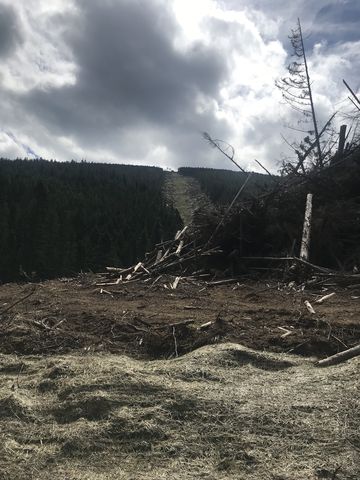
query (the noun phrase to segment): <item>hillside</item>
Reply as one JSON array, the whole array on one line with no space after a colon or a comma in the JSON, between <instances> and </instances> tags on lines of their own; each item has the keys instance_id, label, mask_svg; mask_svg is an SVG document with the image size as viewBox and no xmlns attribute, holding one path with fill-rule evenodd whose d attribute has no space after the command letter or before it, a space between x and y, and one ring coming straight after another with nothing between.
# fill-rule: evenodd
<instances>
[{"instance_id":1,"label":"hillside","mask_svg":"<svg viewBox=\"0 0 360 480\"><path fill-rule=\"evenodd\" d=\"M211 203L229 203L244 180L244 174L222 170L180 168L179 173L163 171L159 168L118 165L79 163L63 163L41 160L11 160L0 159L0 282L24 279L42 279L65 275L72 275L80 271L100 271L108 265L128 266L140 260L158 242L172 237L181 224L191 223L194 212L199 208L208 208ZM244 195L257 191L268 183L270 177L254 174Z\"/></svg>"},{"instance_id":2,"label":"hillside","mask_svg":"<svg viewBox=\"0 0 360 480\"><path fill-rule=\"evenodd\" d=\"M181 175L196 179L199 183L203 192L210 198L213 203L218 204L230 204L234 197L245 181L249 174L238 171L216 169L183 167L178 170ZM257 173L253 173L244 191L243 198L253 194L258 194L268 187L274 186L274 181L278 181L280 177L271 177L267 175Z\"/></svg>"},{"instance_id":3,"label":"hillside","mask_svg":"<svg viewBox=\"0 0 360 480\"><path fill-rule=\"evenodd\" d=\"M181 223L178 213L167 203L163 193L165 173L159 168L101 164L48 162L43 160L20 160L12 161L0 159L0 282L25 278L48 278L90 270L97 271L108 265L128 266L144 256L145 252L157 242L172 237Z\"/></svg>"}]
</instances>

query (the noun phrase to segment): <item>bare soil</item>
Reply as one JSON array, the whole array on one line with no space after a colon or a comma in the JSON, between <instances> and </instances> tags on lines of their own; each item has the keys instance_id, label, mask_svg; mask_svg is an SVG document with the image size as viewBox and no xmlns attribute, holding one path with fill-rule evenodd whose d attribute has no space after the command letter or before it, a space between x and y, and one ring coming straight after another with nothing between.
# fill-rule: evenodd
<instances>
[{"instance_id":1,"label":"bare soil","mask_svg":"<svg viewBox=\"0 0 360 480\"><path fill-rule=\"evenodd\" d=\"M135 358L152 359L162 358L167 359L192 351L203 345L232 342L260 351L281 352L321 358L356 345L360 339L360 293L357 289L342 290L331 287L326 291L308 291L275 283L261 283L249 282L210 286L204 281L182 279L176 290L171 290L169 286L174 277L163 277L155 285L151 285L152 281L104 287L98 286L99 278L89 273L73 279L54 280L36 284L7 284L0 287L0 353L14 354L40 354L51 355L84 350L89 351L125 354ZM337 294L321 305L315 303L320 296L333 291ZM315 309L316 314L310 314L304 303L308 299ZM30 293L29 297L10 308L12 304ZM209 327L198 328L210 321Z\"/></svg>"},{"instance_id":2,"label":"bare soil","mask_svg":"<svg viewBox=\"0 0 360 480\"><path fill-rule=\"evenodd\" d=\"M154 285L150 282L98 287L100 277L88 274L72 279L53 280L37 284L9 284L0 286L0 480L118 480L157 479L256 480L359 480L360 417L359 382L360 357L326 368L318 368L313 360L355 345L360 337L359 300L356 290L336 290L336 295L320 306L314 303L323 293L271 283L238 283L211 286L200 280L182 279L176 290L169 289L174 277L163 277ZM312 302L317 313L309 314L303 300Z\"/></svg>"}]
</instances>

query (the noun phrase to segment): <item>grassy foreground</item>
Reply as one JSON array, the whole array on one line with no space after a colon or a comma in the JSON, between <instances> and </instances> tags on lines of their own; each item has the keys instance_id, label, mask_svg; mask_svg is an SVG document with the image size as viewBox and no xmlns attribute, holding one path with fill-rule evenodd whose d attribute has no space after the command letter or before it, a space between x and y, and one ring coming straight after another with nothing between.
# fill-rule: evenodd
<instances>
[{"instance_id":1,"label":"grassy foreground","mask_svg":"<svg viewBox=\"0 0 360 480\"><path fill-rule=\"evenodd\" d=\"M50 480L189 479L307 480L314 479L358 480L360 476L359 450L360 446L359 358L325 369L316 368L310 360L292 356L257 352L229 343L204 347L180 358L168 361L137 361L127 357L106 354L72 355L48 357L0 355L0 480L7 480Z\"/></svg>"}]
</instances>

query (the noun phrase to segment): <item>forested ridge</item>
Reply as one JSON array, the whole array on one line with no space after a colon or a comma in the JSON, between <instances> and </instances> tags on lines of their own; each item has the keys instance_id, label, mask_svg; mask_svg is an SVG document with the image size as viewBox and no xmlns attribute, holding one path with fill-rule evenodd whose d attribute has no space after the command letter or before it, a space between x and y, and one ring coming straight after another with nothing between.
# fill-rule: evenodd
<instances>
[{"instance_id":1,"label":"forested ridge","mask_svg":"<svg viewBox=\"0 0 360 480\"><path fill-rule=\"evenodd\" d=\"M164 172L160 168L123 165L82 163L72 162L68 163L40 160L14 160L0 159L0 282L15 280L24 277L45 278L73 274L81 271L100 270L109 265L127 266L142 258L147 250L152 248L155 243L173 236L181 222L178 212L166 203L163 193Z\"/></svg>"},{"instance_id":2,"label":"forested ridge","mask_svg":"<svg viewBox=\"0 0 360 480\"><path fill-rule=\"evenodd\" d=\"M249 173L218 169L199 168L187 167L182 167L177 171L183 175L192 177L198 180L202 189L215 204L229 204L243 184ZM253 173L243 193L243 197L247 196L251 193L255 194L260 192L268 186L273 185L274 179L268 175Z\"/></svg>"}]
</instances>

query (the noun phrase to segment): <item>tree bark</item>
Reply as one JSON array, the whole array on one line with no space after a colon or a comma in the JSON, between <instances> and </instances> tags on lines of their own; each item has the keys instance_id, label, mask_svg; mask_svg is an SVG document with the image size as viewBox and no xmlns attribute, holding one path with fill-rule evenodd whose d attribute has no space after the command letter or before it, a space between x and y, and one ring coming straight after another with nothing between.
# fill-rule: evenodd
<instances>
[{"instance_id":1,"label":"tree bark","mask_svg":"<svg viewBox=\"0 0 360 480\"><path fill-rule=\"evenodd\" d=\"M303 260L308 261L309 259L310 239L311 235L311 229L312 207L312 198L313 196L310 192L307 196L305 213L302 238L300 253L300 259Z\"/></svg>"}]
</instances>

